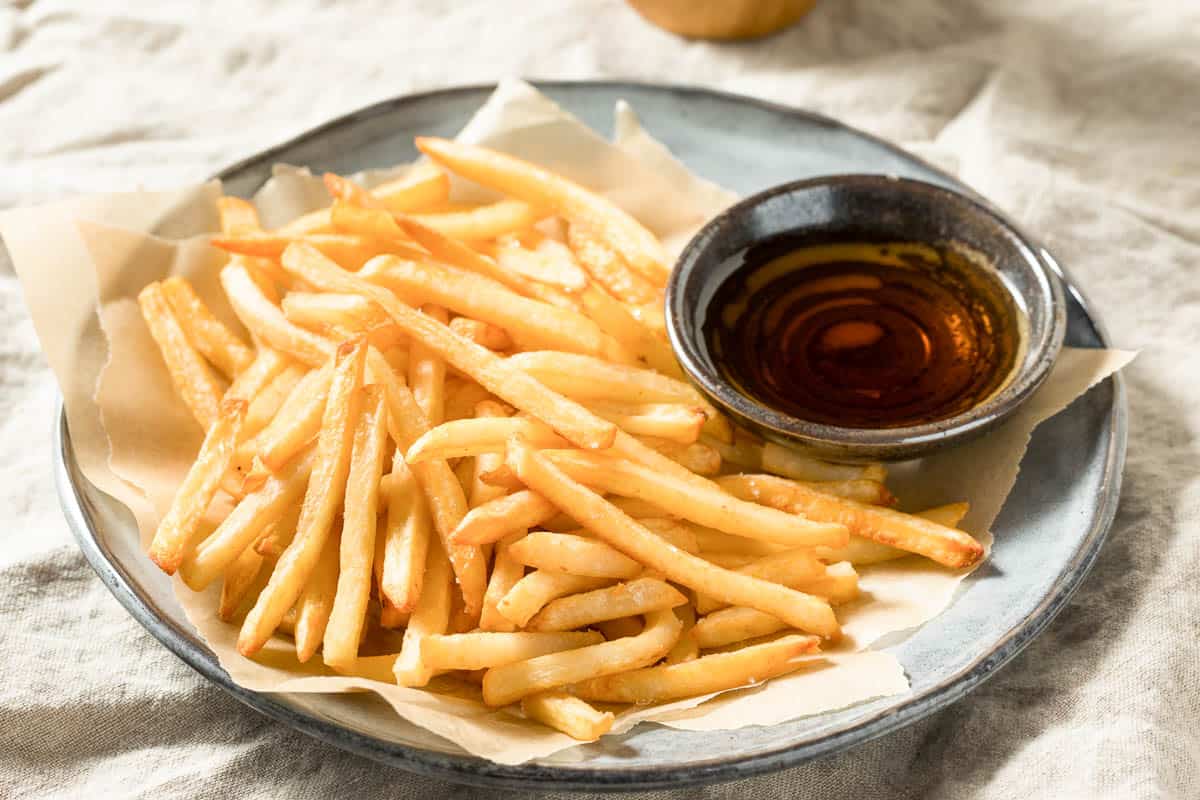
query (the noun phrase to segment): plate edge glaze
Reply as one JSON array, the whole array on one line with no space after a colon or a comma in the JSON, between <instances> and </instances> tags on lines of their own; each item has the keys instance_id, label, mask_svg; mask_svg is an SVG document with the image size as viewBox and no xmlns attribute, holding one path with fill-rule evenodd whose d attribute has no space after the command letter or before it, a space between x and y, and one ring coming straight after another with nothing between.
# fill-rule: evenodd
<instances>
[{"instance_id":1,"label":"plate edge glaze","mask_svg":"<svg viewBox=\"0 0 1200 800\"><path fill-rule=\"evenodd\" d=\"M55 483L65 518L87 561L122 606L160 642L191 667L253 709L317 739L377 761L417 773L480 786L549 790L627 790L682 787L737 780L790 767L884 736L958 700L996 673L1044 630L1070 598L1091 569L1115 516L1120 492L1127 439L1127 407L1123 377L1112 376L1113 399L1100 500L1094 522L1071 561L1059 571L1053 590L1025 617L1013 625L990 652L896 708L887 709L838 732L751 756L673 768L582 769L537 764L501 765L469 755L440 753L381 740L302 713L269 695L236 686L207 649L196 645L155 615L132 588L128 576L99 543L73 475L66 418L59 398L53 435ZM845 130L957 184L958 180L891 143L820 114L753 97L692 86L629 81L531 81L542 89L598 88L660 91L750 104L779 114ZM330 120L229 166L213 177L224 179L326 132L406 105L444 96L485 92L495 87L492 83L444 88L390 98ZM1086 297L1057 262L1039 245L1040 252L1080 305L1104 345L1110 340L1102 322L1090 313ZM990 203L968 188L968 192L992 208Z\"/></svg>"}]
</instances>

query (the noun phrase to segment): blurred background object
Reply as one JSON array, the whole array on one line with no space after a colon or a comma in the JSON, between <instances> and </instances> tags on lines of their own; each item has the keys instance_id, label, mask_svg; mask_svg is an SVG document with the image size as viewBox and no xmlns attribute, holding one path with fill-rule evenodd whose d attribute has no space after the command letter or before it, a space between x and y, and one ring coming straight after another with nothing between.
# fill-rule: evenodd
<instances>
[{"instance_id":1,"label":"blurred background object","mask_svg":"<svg viewBox=\"0 0 1200 800\"><path fill-rule=\"evenodd\" d=\"M733 40L757 38L774 33L794 23L813 8L817 0L626 0L646 20L664 29L688 38Z\"/></svg>"}]
</instances>

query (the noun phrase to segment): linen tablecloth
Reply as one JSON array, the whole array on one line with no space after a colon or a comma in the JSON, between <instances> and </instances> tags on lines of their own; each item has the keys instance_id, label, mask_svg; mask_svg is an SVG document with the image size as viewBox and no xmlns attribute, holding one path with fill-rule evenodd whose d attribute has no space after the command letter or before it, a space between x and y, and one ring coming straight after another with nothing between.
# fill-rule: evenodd
<instances>
[{"instance_id":1,"label":"linen tablecloth","mask_svg":"<svg viewBox=\"0 0 1200 800\"><path fill-rule=\"evenodd\" d=\"M1145 349L1127 375L1132 426L1123 500L1111 537L1089 579L1051 628L994 679L960 703L895 735L840 755L778 774L677 795L722 798L1194 798L1200 795L1200 478L1200 363L1195 354L1200 331L1200 7L1187 3L947 0L824 0L802 24L770 40L732 45L686 42L649 26L617 0L461 2L213 0L209 2L8 0L0 5L0 208L74 193L165 186L202 178L224 165L333 116L396 94L516 75L534 78L615 77L693 83L746 93L819 111L907 146L956 172L1042 238L1083 284L1119 346ZM0 253L0 797L482 798L499 796L387 769L319 743L255 714L197 676L130 619L87 567L70 538L52 487L50 437L55 386L41 355L10 266Z\"/></svg>"}]
</instances>

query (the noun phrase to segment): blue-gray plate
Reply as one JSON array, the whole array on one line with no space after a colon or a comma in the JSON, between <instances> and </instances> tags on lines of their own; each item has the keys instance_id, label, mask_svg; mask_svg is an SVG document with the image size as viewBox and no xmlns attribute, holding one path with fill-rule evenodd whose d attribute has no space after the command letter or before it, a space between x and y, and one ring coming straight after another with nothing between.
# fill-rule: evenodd
<instances>
[{"instance_id":1,"label":"blue-gray plate","mask_svg":"<svg viewBox=\"0 0 1200 800\"><path fill-rule=\"evenodd\" d=\"M622 789L681 786L731 780L786 767L860 744L898 729L957 700L987 679L1043 630L1081 582L1099 551L1116 509L1126 440L1126 406L1120 377L1107 380L1036 429L1014 489L994 527L996 543L989 562L966 580L953 606L891 649L911 677L912 692L777 725L716 732L689 732L651 725L525 764L506 766L472 757L451 743L399 719L372 695L259 694L236 687L185 618L167 579L138 551L129 511L83 479L73 458L64 417L56 437L57 484L66 516L88 561L124 607L160 641L201 674L262 713L331 744L390 765L459 782L526 789ZM608 130L617 99L630 101L646 127L697 173L744 195L787 180L847 172L897 174L964 190L954 179L893 146L824 117L747 98L693 88L621 83L541 83L549 96L597 130ZM269 177L272 163L284 162L344 173L412 160L414 135L453 136L487 97L492 87L466 87L396 98L347 115L231 167L221 174L228 192L248 196ZM1067 346L1106 347L1105 332L1068 276L1063 275L1069 302Z\"/></svg>"}]
</instances>

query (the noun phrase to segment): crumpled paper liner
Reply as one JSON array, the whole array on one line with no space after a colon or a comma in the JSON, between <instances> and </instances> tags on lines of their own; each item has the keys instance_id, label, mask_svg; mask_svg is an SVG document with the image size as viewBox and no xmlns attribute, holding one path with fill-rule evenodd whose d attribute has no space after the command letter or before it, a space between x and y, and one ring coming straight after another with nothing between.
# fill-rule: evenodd
<instances>
[{"instance_id":1,"label":"crumpled paper liner","mask_svg":"<svg viewBox=\"0 0 1200 800\"><path fill-rule=\"evenodd\" d=\"M211 182L173 192L140 192L81 198L0 214L0 228L20 278L37 332L62 390L76 457L88 480L132 509L145 544L195 454L203 433L177 397L138 309L135 294L148 282L173 274L185 275L218 316L236 322L216 283L223 256L206 242L217 226L214 202L221 189ZM714 730L775 723L908 691L908 680L894 655L867 649L874 641L919 627L943 611L967 572L951 572L918 557L860 569L863 598L838 610L846 635L836 649L813 659L801 671L761 686L619 713L614 734L647 720L690 730ZM617 104L615 142L609 143L525 83L504 82L458 137L503 150L558 171L608 196L643 222L676 253L700 225L737 197L695 176L640 126L631 108ZM218 586L194 594L176 578L176 594L186 614L235 682L249 689L274 692L375 692L405 719L454 742L469 753L509 765L543 757L580 743L502 709L488 709L472 699L329 674L321 665L299 665L286 643L276 641L255 661L239 656L235 647L237 628L216 618ZM989 545L989 529L1012 486L1033 427L1131 360L1132 352L1067 349L1042 388L1007 424L981 439L895 470L894 491L913 509L967 498L973 507L963 527ZM266 225L276 225L329 202L319 179L300 169L281 165L255 198ZM486 191L455 181L455 200L487 199ZM404 172L404 166L360 175L368 186Z\"/></svg>"}]
</instances>

